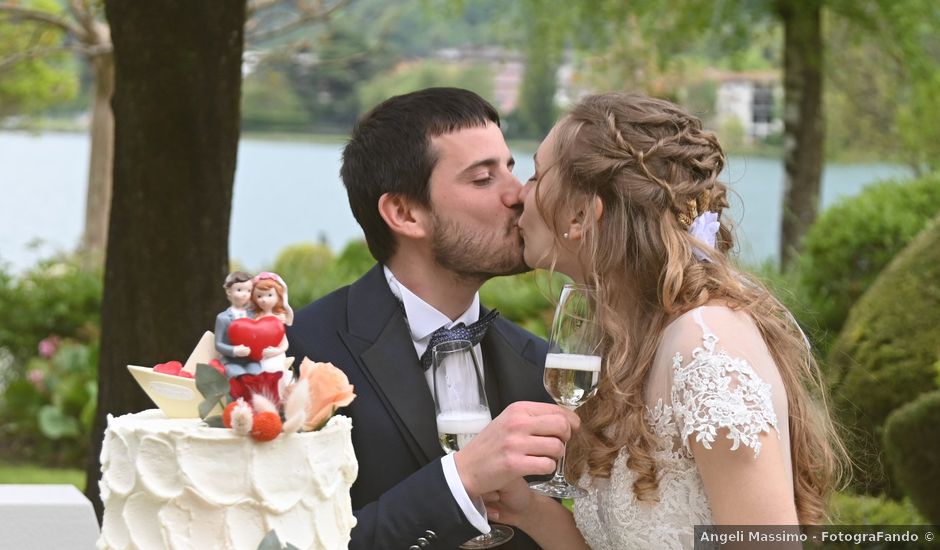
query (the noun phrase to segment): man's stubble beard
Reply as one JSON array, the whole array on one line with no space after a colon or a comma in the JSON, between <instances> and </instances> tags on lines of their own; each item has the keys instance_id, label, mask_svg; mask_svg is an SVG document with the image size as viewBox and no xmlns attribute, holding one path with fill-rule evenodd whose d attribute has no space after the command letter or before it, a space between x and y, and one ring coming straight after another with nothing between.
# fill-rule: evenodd
<instances>
[{"instance_id":1,"label":"man's stubble beard","mask_svg":"<svg viewBox=\"0 0 940 550\"><path fill-rule=\"evenodd\" d=\"M433 228L432 252L434 260L439 265L455 273L458 277L473 280L482 284L493 277L523 273L531 270L525 263L521 236L516 225L518 217L514 217L509 224L502 232L494 233L490 231L476 232L464 229L459 223L445 221L432 212Z\"/></svg>"}]
</instances>

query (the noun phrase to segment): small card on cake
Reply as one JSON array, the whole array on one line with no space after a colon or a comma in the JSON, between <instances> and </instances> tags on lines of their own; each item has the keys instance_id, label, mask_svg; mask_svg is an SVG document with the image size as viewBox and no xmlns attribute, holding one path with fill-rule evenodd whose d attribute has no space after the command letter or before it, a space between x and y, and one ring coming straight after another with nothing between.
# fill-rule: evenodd
<instances>
[{"instance_id":1,"label":"small card on cake","mask_svg":"<svg viewBox=\"0 0 940 550\"><path fill-rule=\"evenodd\" d=\"M166 416L170 418L200 418L198 406L204 398L197 389L194 377L197 363L208 363L219 356L215 349L213 332L206 331L179 372L184 374L170 374L162 372L155 372L153 368L133 365L128 365L127 368L141 387ZM216 407L211 414L221 414L221 407Z\"/></svg>"}]
</instances>

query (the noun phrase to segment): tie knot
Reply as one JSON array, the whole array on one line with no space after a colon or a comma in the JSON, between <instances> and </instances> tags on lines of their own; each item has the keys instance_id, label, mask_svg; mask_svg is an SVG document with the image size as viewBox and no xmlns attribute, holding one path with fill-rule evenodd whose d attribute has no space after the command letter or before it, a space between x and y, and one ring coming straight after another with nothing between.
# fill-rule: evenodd
<instances>
[{"instance_id":1,"label":"tie knot","mask_svg":"<svg viewBox=\"0 0 940 550\"><path fill-rule=\"evenodd\" d=\"M467 325L461 322L450 328L441 327L433 332L429 343L424 353L421 357L421 363L424 370L426 370L430 367L432 360L432 351L434 347L442 343L459 340L465 340L470 341L472 345L477 345L483 338L486 332L489 327L500 313L494 309L474 323Z\"/></svg>"}]
</instances>

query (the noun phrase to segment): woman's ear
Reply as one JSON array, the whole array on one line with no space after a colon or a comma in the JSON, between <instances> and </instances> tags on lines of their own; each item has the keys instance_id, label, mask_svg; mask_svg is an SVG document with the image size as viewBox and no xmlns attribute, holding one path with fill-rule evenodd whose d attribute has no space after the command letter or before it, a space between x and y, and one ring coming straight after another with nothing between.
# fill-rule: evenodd
<instances>
[{"instance_id":1,"label":"woman's ear","mask_svg":"<svg viewBox=\"0 0 940 550\"><path fill-rule=\"evenodd\" d=\"M603 203L599 196L594 196L592 200L587 204L572 217L565 233L567 239L574 240L580 240L583 234L585 224L584 222L586 218L591 217L595 223L601 221L603 214Z\"/></svg>"},{"instance_id":2,"label":"woman's ear","mask_svg":"<svg viewBox=\"0 0 940 550\"><path fill-rule=\"evenodd\" d=\"M379 197L378 206L379 213L393 234L399 235L411 238L421 238L427 235L426 225L428 218L428 212L426 208L416 206L413 201L399 194L385 193Z\"/></svg>"}]
</instances>

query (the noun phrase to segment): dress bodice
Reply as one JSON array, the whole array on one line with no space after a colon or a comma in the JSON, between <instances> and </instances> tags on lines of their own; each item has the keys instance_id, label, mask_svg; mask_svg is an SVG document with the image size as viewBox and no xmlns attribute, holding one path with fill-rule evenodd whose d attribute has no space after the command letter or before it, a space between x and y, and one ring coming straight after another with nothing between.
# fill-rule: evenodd
<instances>
[{"instance_id":1,"label":"dress bodice","mask_svg":"<svg viewBox=\"0 0 940 550\"><path fill-rule=\"evenodd\" d=\"M638 501L632 488L637 475L626 466L627 451L622 448L608 478L581 477L579 485L588 491L588 496L575 500L574 513L576 522L589 545L596 550L618 550L655 548L682 549L693 547L694 526L714 523L707 495L696 466L690 440L708 449L720 438L728 438L734 452L749 452L759 457L762 437L781 438L780 452L785 454L789 465L786 395L778 371L756 327L745 314L722 307L704 307L690 311L672 323L666 330L648 379L646 393L646 421L659 442L652 452L657 464L658 502ZM722 335L721 346L716 332Z\"/></svg>"}]
</instances>

